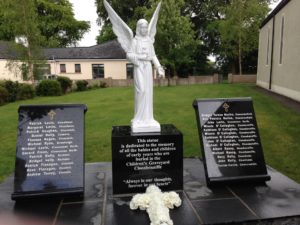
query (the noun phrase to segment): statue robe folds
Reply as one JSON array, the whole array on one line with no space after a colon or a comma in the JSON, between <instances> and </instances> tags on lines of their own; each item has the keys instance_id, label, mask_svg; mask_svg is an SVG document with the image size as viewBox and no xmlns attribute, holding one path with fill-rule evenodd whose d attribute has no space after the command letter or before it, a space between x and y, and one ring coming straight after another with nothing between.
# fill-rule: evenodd
<instances>
[{"instance_id":1,"label":"statue robe folds","mask_svg":"<svg viewBox=\"0 0 300 225\"><path fill-rule=\"evenodd\" d=\"M131 122L132 132L136 133L143 132L160 132L161 128L159 123L154 119L153 114L153 75L152 62L157 69L161 66L155 54L154 48L150 38L146 37L139 37L137 36L132 40L131 47L127 53L127 57L134 65L134 76L135 98L135 112L134 117Z\"/></svg>"}]
</instances>

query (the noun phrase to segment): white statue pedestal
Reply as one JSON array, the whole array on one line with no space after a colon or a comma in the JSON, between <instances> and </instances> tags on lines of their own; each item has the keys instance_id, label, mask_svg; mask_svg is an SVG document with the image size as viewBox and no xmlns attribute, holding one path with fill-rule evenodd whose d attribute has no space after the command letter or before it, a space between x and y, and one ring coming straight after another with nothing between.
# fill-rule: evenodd
<instances>
[{"instance_id":1,"label":"white statue pedestal","mask_svg":"<svg viewBox=\"0 0 300 225\"><path fill-rule=\"evenodd\" d=\"M157 121L153 120L152 121L146 122L136 122L132 121L131 124L131 129L132 133L146 133L157 132L161 132L161 127L159 123Z\"/></svg>"}]
</instances>

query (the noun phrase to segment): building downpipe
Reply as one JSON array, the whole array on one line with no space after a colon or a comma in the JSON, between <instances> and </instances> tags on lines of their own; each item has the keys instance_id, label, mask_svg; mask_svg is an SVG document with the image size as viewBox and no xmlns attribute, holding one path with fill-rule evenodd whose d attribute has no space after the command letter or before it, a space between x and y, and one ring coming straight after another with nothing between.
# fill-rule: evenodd
<instances>
[{"instance_id":1,"label":"building downpipe","mask_svg":"<svg viewBox=\"0 0 300 225\"><path fill-rule=\"evenodd\" d=\"M274 14L273 20L272 35L272 41L271 54L270 69L269 87L269 90L273 89L272 88L272 83L273 69L274 53L274 44L275 28L275 20L276 16Z\"/></svg>"}]
</instances>

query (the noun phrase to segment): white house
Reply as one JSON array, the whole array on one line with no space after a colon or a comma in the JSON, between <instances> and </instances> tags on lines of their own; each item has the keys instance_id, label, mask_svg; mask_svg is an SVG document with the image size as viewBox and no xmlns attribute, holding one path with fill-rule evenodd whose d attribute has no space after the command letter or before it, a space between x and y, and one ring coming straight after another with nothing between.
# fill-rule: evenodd
<instances>
[{"instance_id":1,"label":"white house","mask_svg":"<svg viewBox=\"0 0 300 225\"><path fill-rule=\"evenodd\" d=\"M21 72L16 69L12 68L11 67L11 71L8 67L8 58L15 58L16 56L14 52L12 52L9 46L9 43L7 42L0 41L0 80L4 80L21 81L22 79Z\"/></svg>"},{"instance_id":2,"label":"white house","mask_svg":"<svg viewBox=\"0 0 300 225\"><path fill-rule=\"evenodd\" d=\"M261 27L259 41L258 69L257 80L257 85L264 88L282 95L286 96L295 100L300 101L300 22L300 0L282 0L278 6L273 10L263 22Z\"/></svg>"},{"instance_id":3,"label":"white house","mask_svg":"<svg viewBox=\"0 0 300 225\"><path fill-rule=\"evenodd\" d=\"M46 74L55 74L55 75L68 77L72 80L94 79L99 78L125 79L133 77L133 66L126 58L126 54L116 40L89 47L59 48L51 48L43 49L43 54L47 61L44 69ZM7 68L8 58L13 56L14 53L8 48L8 42L0 42L0 80L3 79L17 81L22 81L21 71L12 71Z\"/></svg>"}]
</instances>

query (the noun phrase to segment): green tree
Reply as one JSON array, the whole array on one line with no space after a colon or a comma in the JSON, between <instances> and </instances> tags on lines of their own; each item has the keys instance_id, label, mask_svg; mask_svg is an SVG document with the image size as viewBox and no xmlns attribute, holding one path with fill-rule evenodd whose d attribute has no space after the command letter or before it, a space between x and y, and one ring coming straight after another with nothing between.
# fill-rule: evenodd
<instances>
[{"instance_id":1,"label":"green tree","mask_svg":"<svg viewBox=\"0 0 300 225\"><path fill-rule=\"evenodd\" d=\"M122 19L123 21L129 25L133 29L137 25L135 24L137 20L144 17L145 12L148 7L149 9L151 5L149 0L126 0L122 1L118 0L108 0L109 3L114 9ZM98 24L102 27L97 38L97 44L102 43L116 38L112 30L112 27L107 13L103 4L103 0L96 0L97 11L98 17Z\"/></svg>"},{"instance_id":2,"label":"green tree","mask_svg":"<svg viewBox=\"0 0 300 225\"><path fill-rule=\"evenodd\" d=\"M200 40L195 39L195 34L192 28L192 24L189 18L190 17L182 16L182 10L184 6L184 0L163 0L157 27L157 31L155 45L156 53L160 59L162 64L167 67L167 75L175 75L175 76L179 75L179 68L190 67L194 62L194 56L197 46L201 44ZM146 18L149 20L151 17L159 1L160 0L150 0L150 2L153 7L146 11Z\"/></svg>"},{"instance_id":3,"label":"green tree","mask_svg":"<svg viewBox=\"0 0 300 225\"><path fill-rule=\"evenodd\" d=\"M239 73L242 74L242 61L243 55L247 54L256 50L258 46L259 28L262 21L265 17L269 9L266 1L252 0L231 0L229 4L224 7L223 10L224 19L222 19L217 22L217 26L220 33L221 48L219 54L224 55L229 58L238 59Z\"/></svg>"},{"instance_id":4,"label":"green tree","mask_svg":"<svg viewBox=\"0 0 300 225\"><path fill-rule=\"evenodd\" d=\"M14 37L18 37L20 45L14 45L13 49L18 53L11 59L8 65L9 68L16 67L21 67L19 61L25 63L28 67L28 79L32 81L34 80L33 65L41 58L40 51L40 42L42 39L37 24L37 16L34 5L33 1L29 0L2 0L1 4L2 10L2 14L4 21L8 22L8 27L10 27Z\"/></svg>"},{"instance_id":5,"label":"green tree","mask_svg":"<svg viewBox=\"0 0 300 225\"><path fill-rule=\"evenodd\" d=\"M194 26L193 27L199 39L203 41L204 50L208 51L210 53L216 53L219 51L220 41L220 35L218 29L211 25L216 21L220 21L223 16L221 11L222 7L226 6L226 4L229 4L229 0L220 0L216 1L206 0L185 0L185 8L183 12L186 16L190 17L192 22Z\"/></svg>"},{"instance_id":6,"label":"green tree","mask_svg":"<svg viewBox=\"0 0 300 225\"><path fill-rule=\"evenodd\" d=\"M3 9L3 2L0 2L0 33L0 40L11 41L14 39L14 35L12 26L11 25L10 23L9 25L5 19L6 18L4 10L2 10L1 11L1 7Z\"/></svg>"},{"instance_id":7,"label":"green tree","mask_svg":"<svg viewBox=\"0 0 300 225\"><path fill-rule=\"evenodd\" d=\"M67 0L34 0L35 7L38 18L38 24L37 26L43 38L41 45L43 47L64 47L72 45L76 45L76 42L82 39L83 35L88 31L90 27L89 22L83 21L79 21L75 19L71 3Z\"/></svg>"},{"instance_id":8,"label":"green tree","mask_svg":"<svg viewBox=\"0 0 300 225\"><path fill-rule=\"evenodd\" d=\"M231 7L233 0L220 0L216 1L206 0L198 1L200 0L185 0L185 7L184 11L185 15L189 16L194 25L194 29L199 39L203 41L202 51L206 52L207 55L213 54L213 55L217 56L217 63L222 72L226 73L230 71L238 71L238 57L234 56L231 54L227 54L226 50L224 49L223 40L221 40L221 33L219 23L225 19L226 21L226 8ZM255 72L256 68L257 60L257 50L258 46L256 46L255 49L242 53L242 64L245 71L250 72ZM272 2L275 2L279 0L257 0L256 3L263 7L262 11L264 11L262 18L266 16L266 5ZM260 15L258 18L256 17L250 17L249 20L258 19L260 21L254 21L259 24L261 20ZM227 32L231 32L230 26L228 26ZM257 35L257 30L254 34L252 35ZM251 13L256 13L256 10ZM233 11L237 9L232 8ZM249 17L249 13L247 16ZM256 37L258 38L258 34Z\"/></svg>"},{"instance_id":9,"label":"green tree","mask_svg":"<svg viewBox=\"0 0 300 225\"><path fill-rule=\"evenodd\" d=\"M182 16L182 11L184 7L184 0L163 0L161 9L157 26L157 31L155 45L156 52L162 64L167 68L166 72L167 76L176 75L182 75L177 72L192 73L192 70L187 71L181 68L192 68L195 61L193 57L196 49L200 42L195 39L195 34L192 28L192 24L188 16ZM111 0L109 2L121 18L130 26L133 31L135 30L137 20L141 18L146 18L149 22L159 1L160 0L138 1L131 0L123 1ZM98 38L98 43L113 39L115 38L106 12L104 8L102 0L97 0L97 4L99 20L103 27Z\"/></svg>"},{"instance_id":10,"label":"green tree","mask_svg":"<svg viewBox=\"0 0 300 225\"><path fill-rule=\"evenodd\" d=\"M89 23L85 21L79 21L75 19L71 3L67 0L11 0L13 1L5 0L0 0L0 40L13 41L19 32L15 30L16 23L26 22L21 20L22 17L18 17L18 10L21 10L22 6L31 10L30 13L31 17L34 17L35 29L38 30L40 37L39 43L41 47L65 47L70 45L74 45L83 37L84 33L88 31L90 27Z\"/></svg>"},{"instance_id":11,"label":"green tree","mask_svg":"<svg viewBox=\"0 0 300 225\"><path fill-rule=\"evenodd\" d=\"M10 47L10 51L17 54L8 54L13 57L8 62L7 67L12 71L17 73L21 71L23 76L32 81L41 76L41 70L38 68L42 68L44 63L41 47L65 47L69 45L75 45L76 42L81 39L83 35L89 28L88 22L82 21L78 21L74 18L74 14L72 10L72 6L68 0L0 0L0 40L4 40L11 41ZM16 38L19 40L17 44L13 43Z\"/></svg>"}]
</instances>

